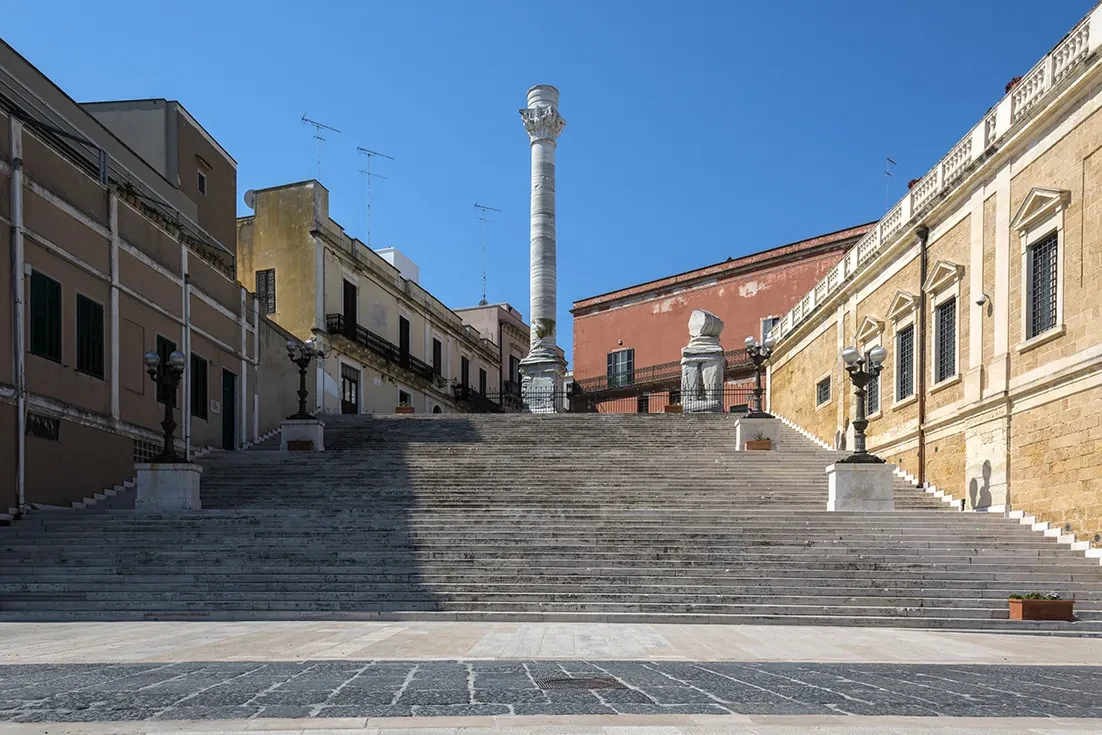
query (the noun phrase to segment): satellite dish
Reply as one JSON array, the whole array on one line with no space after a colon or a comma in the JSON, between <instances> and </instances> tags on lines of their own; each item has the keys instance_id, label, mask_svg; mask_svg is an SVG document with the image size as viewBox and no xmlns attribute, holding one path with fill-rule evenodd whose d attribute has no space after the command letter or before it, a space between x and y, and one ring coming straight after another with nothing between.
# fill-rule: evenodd
<instances>
[{"instance_id":1,"label":"satellite dish","mask_svg":"<svg viewBox=\"0 0 1102 735\"><path fill-rule=\"evenodd\" d=\"M256 199L255 191L249 188L244 194L244 201L247 207L251 209L255 209L255 197Z\"/></svg>"}]
</instances>

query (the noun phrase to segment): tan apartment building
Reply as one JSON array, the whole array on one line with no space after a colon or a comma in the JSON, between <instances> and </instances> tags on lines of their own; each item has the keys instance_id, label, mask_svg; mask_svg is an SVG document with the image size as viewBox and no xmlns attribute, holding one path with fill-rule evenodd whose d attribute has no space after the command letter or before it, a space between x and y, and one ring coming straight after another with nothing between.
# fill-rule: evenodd
<instances>
[{"instance_id":1,"label":"tan apartment building","mask_svg":"<svg viewBox=\"0 0 1102 735\"><path fill-rule=\"evenodd\" d=\"M314 382L315 409L323 413L393 413L400 405L412 406L415 412L439 413L467 409L471 391L486 393L500 372L500 350L494 344L418 285L416 264L392 248L375 253L329 217L327 189L315 180L250 192L254 215L238 219L238 275L246 283L255 284L262 311L301 340L317 336L331 348L331 354L317 364Z\"/></svg>"},{"instance_id":2,"label":"tan apartment building","mask_svg":"<svg viewBox=\"0 0 1102 735\"><path fill-rule=\"evenodd\" d=\"M0 41L0 222L8 232L0 261L0 344L8 345L10 358L0 361L0 511L34 505L66 505L133 477L135 460L145 460L160 450L163 406L143 365L143 355L152 349L165 356L178 349L188 357L185 377L174 399L181 448L208 445L232 449L278 425L284 393L266 390L263 409L257 387L261 344L282 339L259 317L252 297L234 279L233 199L236 191L235 161L176 103L166 103L164 113L174 109L177 170L190 169L193 176L170 180L131 146L140 124L127 125L122 109L104 121L73 100L10 47ZM201 168L207 174L207 196L196 195L190 188ZM268 370L291 374L273 363Z\"/></svg>"},{"instance_id":3,"label":"tan apartment building","mask_svg":"<svg viewBox=\"0 0 1102 735\"><path fill-rule=\"evenodd\" d=\"M530 345L530 329L518 310L507 303L496 303L456 309L455 313L459 315L464 323L473 327L500 348L500 368L493 377L487 391L505 396L520 397L520 361L528 354Z\"/></svg>"},{"instance_id":4,"label":"tan apartment building","mask_svg":"<svg viewBox=\"0 0 1102 735\"><path fill-rule=\"evenodd\" d=\"M854 414L853 391L839 356L846 344L866 350L878 344L889 350L884 369L867 398L869 449L971 508L1021 511L1051 524L1066 538L1093 539L1102 532L1102 358L1102 121L1102 10L1096 8L1032 69L1008 85L1008 91L858 244L783 317L776 331L780 338L770 369L771 410L829 444L842 444Z\"/></svg>"}]
</instances>

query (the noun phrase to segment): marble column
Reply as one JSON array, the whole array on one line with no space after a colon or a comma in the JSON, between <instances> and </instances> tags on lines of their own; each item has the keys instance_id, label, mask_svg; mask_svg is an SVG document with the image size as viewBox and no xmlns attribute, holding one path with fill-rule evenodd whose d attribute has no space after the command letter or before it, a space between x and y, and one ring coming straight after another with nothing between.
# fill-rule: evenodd
<instances>
[{"instance_id":1,"label":"marble column","mask_svg":"<svg viewBox=\"0 0 1102 735\"><path fill-rule=\"evenodd\" d=\"M555 220L555 161L556 139L567 123L558 113L559 92L554 86L538 85L528 91L528 106L519 111L530 139L531 153L530 288L530 352L521 362L521 386L527 411L543 413L557 412L565 404L563 395L565 364L556 347L556 243Z\"/></svg>"}]
</instances>

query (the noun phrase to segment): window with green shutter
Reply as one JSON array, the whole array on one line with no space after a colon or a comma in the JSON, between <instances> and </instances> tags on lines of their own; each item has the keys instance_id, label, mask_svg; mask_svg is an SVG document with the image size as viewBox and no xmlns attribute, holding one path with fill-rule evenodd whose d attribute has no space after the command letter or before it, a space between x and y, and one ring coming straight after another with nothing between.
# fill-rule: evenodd
<instances>
[{"instance_id":1,"label":"window with green shutter","mask_svg":"<svg viewBox=\"0 0 1102 735\"><path fill-rule=\"evenodd\" d=\"M77 370L100 379L104 378L104 331L103 320L104 310L102 305L80 294L77 294L76 305L76 334Z\"/></svg>"},{"instance_id":2,"label":"window with green shutter","mask_svg":"<svg viewBox=\"0 0 1102 735\"><path fill-rule=\"evenodd\" d=\"M30 282L30 350L32 354L58 362L62 361L61 315L61 287L58 282L37 271L32 271Z\"/></svg>"}]
</instances>

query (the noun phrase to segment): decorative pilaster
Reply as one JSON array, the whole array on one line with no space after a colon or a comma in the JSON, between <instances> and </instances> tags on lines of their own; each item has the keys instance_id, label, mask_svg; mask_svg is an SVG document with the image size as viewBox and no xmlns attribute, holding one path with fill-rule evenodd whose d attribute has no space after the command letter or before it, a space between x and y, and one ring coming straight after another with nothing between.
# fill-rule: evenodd
<instances>
[{"instance_id":1,"label":"decorative pilaster","mask_svg":"<svg viewBox=\"0 0 1102 735\"><path fill-rule=\"evenodd\" d=\"M530 353L521 361L522 391L527 409L534 412L556 412L563 404L562 392L565 365L556 348L556 307L555 159L556 139L567 123L558 113L559 90L549 85L538 85L528 90L528 107L519 111L531 143L530 297Z\"/></svg>"}]
</instances>

